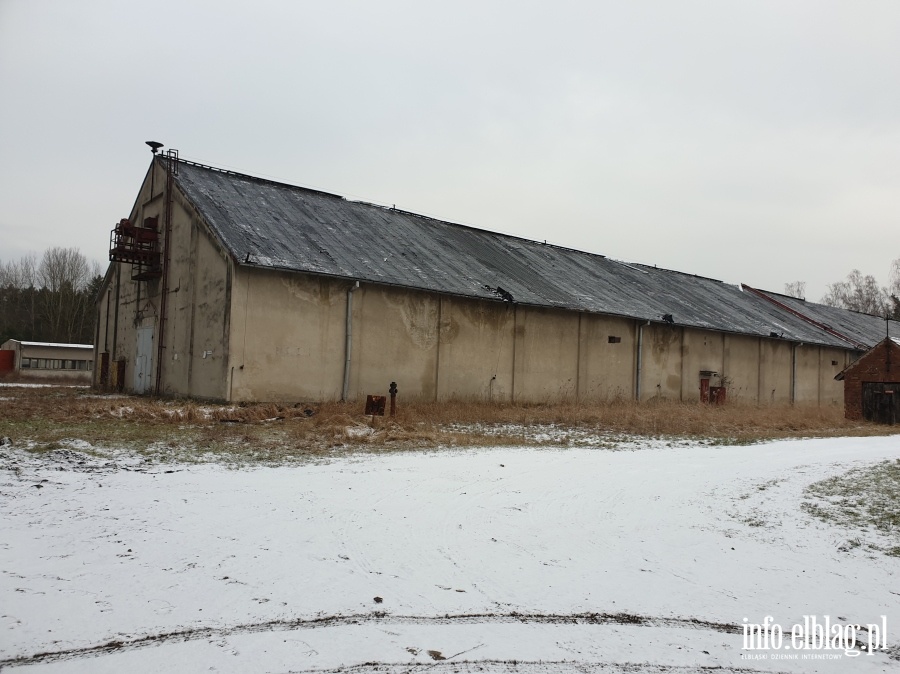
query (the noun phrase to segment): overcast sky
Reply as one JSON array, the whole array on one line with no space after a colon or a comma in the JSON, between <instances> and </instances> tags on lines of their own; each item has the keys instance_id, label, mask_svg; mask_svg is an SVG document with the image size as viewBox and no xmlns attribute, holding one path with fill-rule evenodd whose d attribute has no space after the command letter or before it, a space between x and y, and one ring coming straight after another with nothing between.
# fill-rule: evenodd
<instances>
[{"instance_id":1,"label":"overcast sky","mask_svg":"<svg viewBox=\"0 0 900 674\"><path fill-rule=\"evenodd\" d=\"M725 0L440 2L404 1L242 1L0 0L0 259L8 260L55 245L75 246L105 266L110 228L130 211L151 157L144 140L160 140L184 158L506 233L776 291L792 280L807 281L807 298L816 300L855 267L887 284L890 264L900 253L900 1L730 1Z\"/></svg>"}]
</instances>

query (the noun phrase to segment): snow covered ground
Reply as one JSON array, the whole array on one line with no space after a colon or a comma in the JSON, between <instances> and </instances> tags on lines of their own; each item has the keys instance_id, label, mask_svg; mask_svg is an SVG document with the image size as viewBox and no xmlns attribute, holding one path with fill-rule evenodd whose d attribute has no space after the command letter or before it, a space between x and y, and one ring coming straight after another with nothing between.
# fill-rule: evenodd
<instances>
[{"instance_id":1,"label":"snow covered ground","mask_svg":"<svg viewBox=\"0 0 900 674\"><path fill-rule=\"evenodd\" d=\"M605 672L773 672L879 672L900 670L900 560L860 545L845 545L862 534L811 518L800 508L806 485L848 469L900 457L900 437L772 442L756 446L627 446L627 451L585 448L474 449L371 454L302 465L233 469L213 464L161 464L127 453L97 458L77 449L34 453L0 446L0 670L30 672ZM888 652L845 655L843 650L744 649L743 622L762 623L768 615L788 633L807 616L836 623L886 624Z\"/></svg>"}]
</instances>

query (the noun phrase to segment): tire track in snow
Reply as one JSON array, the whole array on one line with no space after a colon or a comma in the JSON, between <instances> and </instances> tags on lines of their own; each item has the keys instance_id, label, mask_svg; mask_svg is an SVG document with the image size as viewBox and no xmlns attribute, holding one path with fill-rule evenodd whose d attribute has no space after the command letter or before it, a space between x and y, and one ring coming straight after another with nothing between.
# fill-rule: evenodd
<instances>
[{"instance_id":1,"label":"tire track in snow","mask_svg":"<svg viewBox=\"0 0 900 674\"><path fill-rule=\"evenodd\" d=\"M327 627L369 624L402 625L516 624L583 625L627 625L649 627L670 627L712 631L729 634L742 634L742 625L719 623L691 618L661 618L623 613L589 613L555 614L510 612L506 613L487 613L428 616L395 615L382 612L327 616L309 619L276 620L221 627L197 627L123 639L115 639L97 645L25 655L0 660L0 668L99 656L106 654L152 647L171 642L177 643L255 633L314 629Z\"/></svg>"},{"instance_id":2,"label":"tire track in snow","mask_svg":"<svg viewBox=\"0 0 900 674\"><path fill-rule=\"evenodd\" d=\"M646 663L580 663L569 661L470 660L424 663L369 663L325 669L292 670L287 674L383 674L387 671L399 674L412 674L426 671L430 674L439 674L446 672L461 674L490 672L496 674L705 674L712 672L719 674L788 674L787 672L736 667L681 665L662 665Z\"/></svg>"}]
</instances>

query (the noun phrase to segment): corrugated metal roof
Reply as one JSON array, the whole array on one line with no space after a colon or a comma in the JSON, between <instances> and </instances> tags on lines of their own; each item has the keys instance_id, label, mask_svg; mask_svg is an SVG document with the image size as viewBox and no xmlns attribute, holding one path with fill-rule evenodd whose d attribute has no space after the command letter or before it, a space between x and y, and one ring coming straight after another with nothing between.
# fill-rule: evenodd
<instances>
[{"instance_id":1,"label":"corrugated metal roof","mask_svg":"<svg viewBox=\"0 0 900 674\"><path fill-rule=\"evenodd\" d=\"M870 348L884 339L887 335L885 321L883 317L876 316L816 303L768 291L757 291L797 312L860 345ZM890 333L900 332L900 323L890 320Z\"/></svg>"},{"instance_id":2,"label":"corrugated metal roof","mask_svg":"<svg viewBox=\"0 0 900 674\"><path fill-rule=\"evenodd\" d=\"M181 161L178 166L177 185L212 227L239 265L273 268L425 290L473 298L501 301L500 287L517 303L628 317L659 322L669 313L677 325L762 336L776 335L790 340L846 347L846 343L762 299L721 281L637 264L627 264L598 255L464 226L363 202L350 201L336 195L288 185Z\"/></svg>"}]
</instances>

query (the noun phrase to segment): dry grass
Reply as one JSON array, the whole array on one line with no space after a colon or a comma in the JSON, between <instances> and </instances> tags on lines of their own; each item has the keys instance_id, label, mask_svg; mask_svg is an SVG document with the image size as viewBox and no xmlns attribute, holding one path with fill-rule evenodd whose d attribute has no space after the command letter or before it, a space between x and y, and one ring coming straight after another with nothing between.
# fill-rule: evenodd
<instances>
[{"instance_id":1,"label":"dry grass","mask_svg":"<svg viewBox=\"0 0 900 674\"><path fill-rule=\"evenodd\" d=\"M76 438L100 448L125 447L153 453L189 453L196 459L212 454L258 461L275 461L290 457L328 456L337 451L381 451L455 446L566 445L611 446L624 437L635 436L695 440L731 444L747 444L776 438L890 434L893 428L845 420L838 407L725 405L721 407L662 401L638 404L626 400L600 404L502 405L469 402L415 403L401 406L396 417L372 418L362 415L363 404L355 403L214 405L185 400L167 400L128 396L99 396L86 389L4 387L0 389L0 434L38 449L51 449Z\"/></svg>"},{"instance_id":2,"label":"dry grass","mask_svg":"<svg viewBox=\"0 0 900 674\"><path fill-rule=\"evenodd\" d=\"M735 404L715 406L667 401L652 401L639 404L632 401L616 401L600 404L516 405L488 405L467 403L412 404L397 417L400 421L426 418L439 425L458 423L532 426L539 425L597 429L607 433L661 437L702 438L733 443L747 443L776 438L890 434L889 428L844 419L842 407L762 406Z\"/></svg>"}]
</instances>

